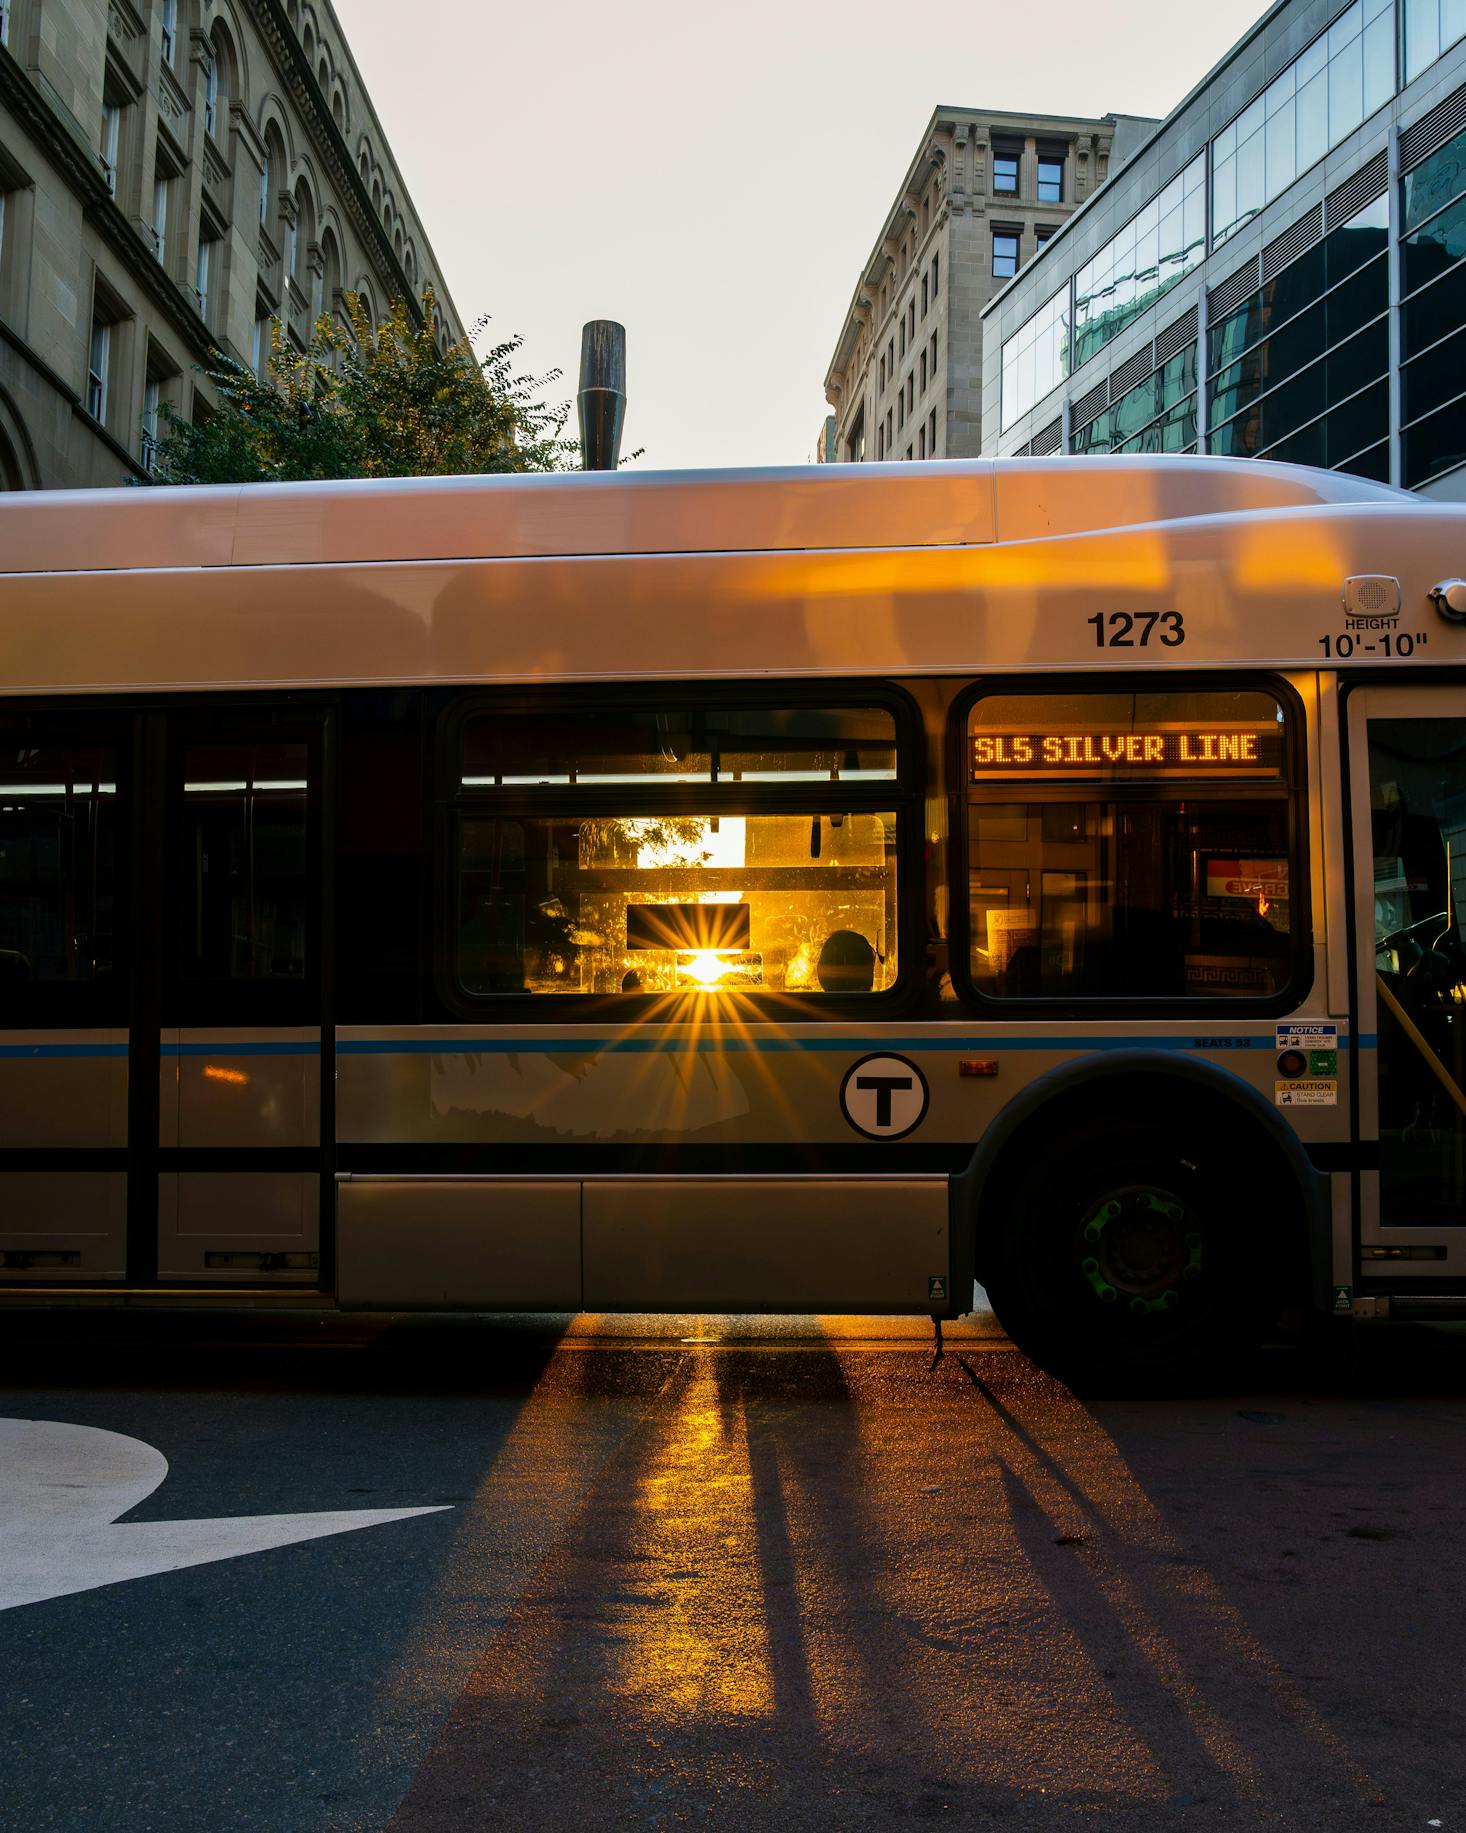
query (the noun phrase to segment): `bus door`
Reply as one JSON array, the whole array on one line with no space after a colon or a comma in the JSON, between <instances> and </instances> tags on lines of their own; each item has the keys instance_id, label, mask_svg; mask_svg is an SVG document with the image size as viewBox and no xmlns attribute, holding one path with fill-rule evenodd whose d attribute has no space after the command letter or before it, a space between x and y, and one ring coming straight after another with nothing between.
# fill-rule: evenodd
<instances>
[{"instance_id":1,"label":"bus door","mask_svg":"<svg viewBox=\"0 0 1466 1833\"><path fill-rule=\"evenodd\" d=\"M1365 1169L1361 1174L1362 1271L1389 1275L1392 1281L1466 1276L1466 687L1421 686L1359 689L1348 696L1356 966L1357 1122Z\"/></svg>"},{"instance_id":2,"label":"bus door","mask_svg":"<svg viewBox=\"0 0 1466 1833\"><path fill-rule=\"evenodd\" d=\"M154 1244L156 1265L132 1270L165 1285L316 1287L322 1283L323 1193L331 1189L323 1142L329 1138L329 1034L324 1024L329 979L323 970L328 714L268 705L245 712L236 708L169 712L161 745L161 848L155 871L161 956L157 980L155 1121L140 1100L134 1123L135 1164L145 1129L156 1141L156 1233L138 1245L140 1261Z\"/></svg>"}]
</instances>

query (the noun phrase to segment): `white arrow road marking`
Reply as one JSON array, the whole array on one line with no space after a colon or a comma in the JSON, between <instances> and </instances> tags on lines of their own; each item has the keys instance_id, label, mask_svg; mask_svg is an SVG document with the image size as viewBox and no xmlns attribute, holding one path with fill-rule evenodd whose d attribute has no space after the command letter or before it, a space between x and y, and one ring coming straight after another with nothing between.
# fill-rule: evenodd
<instances>
[{"instance_id":1,"label":"white arrow road marking","mask_svg":"<svg viewBox=\"0 0 1466 1833\"><path fill-rule=\"evenodd\" d=\"M137 1439L91 1427L45 1420L0 1419L0 1610L444 1510L447 1505L379 1510L352 1510L116 1525L117 1519L151 1494L167 1476L168 1462L156 1448Z\"/></svg>"}]
</instances>

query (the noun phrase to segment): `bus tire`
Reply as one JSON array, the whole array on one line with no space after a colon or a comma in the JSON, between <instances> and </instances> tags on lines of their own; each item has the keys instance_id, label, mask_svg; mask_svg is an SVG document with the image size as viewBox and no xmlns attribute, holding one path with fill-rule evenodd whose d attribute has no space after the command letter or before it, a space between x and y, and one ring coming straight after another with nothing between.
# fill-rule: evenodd
<instances>
[{"instance_id":1,"label":"bus tire","mask_svg":"<svg viewBox=\"0 0 1466 1833\"><path fill-rule=\"evenodd\" d=\"M1267 1300L1266 1244L1258 1239L1256 1193L1249 1199L1243 1182L1249 1162L1261 1169L1242 1128L1187 1127L1184 1115L1136 1117L1110 1110L1029 1137L1019 1160L984 1200L979 1244L984 1285L999 1321L1015 1344L1043 1368L1078 1389L1165 1394L1220 1382L1254 1346L1277 1308ZM1266 1208L1276 1222L1277 1190Z\"/></svg>"}]
</instances>

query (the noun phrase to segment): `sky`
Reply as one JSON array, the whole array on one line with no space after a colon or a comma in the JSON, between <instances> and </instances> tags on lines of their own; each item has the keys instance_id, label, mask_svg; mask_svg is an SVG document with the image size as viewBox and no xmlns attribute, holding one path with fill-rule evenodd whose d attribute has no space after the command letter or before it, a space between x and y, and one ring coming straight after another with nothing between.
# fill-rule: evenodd
<instances>
[{"instance_id":1,"label":"sky","mask_svg":"<svg viewBox=\"0 0 1466 1833\"><path fill-rule=\"evenodd\" d=\"M935 107L950 105L1090 115L1165 115L1266 9L1258 0L1122 0L975 0L963 9L921 0L744 0L734 8L696 0L629 0L617 9L580 0L411 0L334 0L335 8L459 315L469 323L488 312L492 339L523 335L519 367L535 375L564 370L545 398L574 398L583 322L615 318L627 327L628 410L623 453L644 447L640 468L801 464L811 461L826 408L822 386L853 290Z\"/></svg>"}]
</instances>

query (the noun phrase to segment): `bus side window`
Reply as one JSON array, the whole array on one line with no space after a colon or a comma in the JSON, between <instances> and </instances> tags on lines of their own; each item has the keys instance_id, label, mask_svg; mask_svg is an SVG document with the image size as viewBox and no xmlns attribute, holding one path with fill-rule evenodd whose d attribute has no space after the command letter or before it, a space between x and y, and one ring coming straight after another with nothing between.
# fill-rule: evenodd
<instances>
[{"instance_id":1,"label":"bus side window","mask_svg":"<svg viewBox=\"0 0 1466 1833\"><path fill-rule=\"evenodd\" d=\"M896 981L899 798L895 714L886 706L629 706L609 699L581 707L553 705L540 715L470 713L457 730L451 934L454 990L470 1002L510 994L664 995L746 990L816 1000L885 992Z\"/></svg>"},{"instance_id":2,"label":"bus side window","mask_svg":"<svg viewBox=\"0 0 1466 1833\"><path fill-rule=\"evenodd\" d=\"M1125 694L1097 691L1061 696L991 695L972 706L967 733L970 977L977 992L999 1000L1274 998L1293 975L1299 946L1289 879L1293 845L1282 704L1271 694L1251 690Z\"/></svg>"},{"instance_id":3,"label":"bus side window","mask_svg":"<svg viewBox=\"0 0 1466 1833\"><path fill-rule=\"evenodd\" d=\"M6 986L37 983L110 981L114 976L117 908L117 754L109 747L49 741L30 724L0 722L0 1023L3 1019Z\"/></svg>"}]
</instances>

